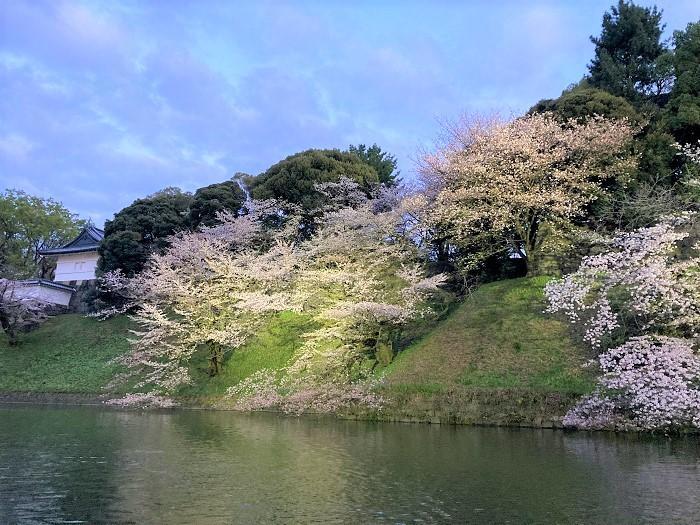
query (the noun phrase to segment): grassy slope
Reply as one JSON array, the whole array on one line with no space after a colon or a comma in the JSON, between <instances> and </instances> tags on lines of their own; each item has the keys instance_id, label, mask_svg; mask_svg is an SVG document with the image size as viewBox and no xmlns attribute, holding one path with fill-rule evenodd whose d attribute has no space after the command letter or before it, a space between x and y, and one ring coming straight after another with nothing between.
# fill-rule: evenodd
<instances>
[{"instance_id":1,"label":"grassy slope","mask_svg":"<svg viewBox=\"0 0 700 525\"><path fill-rule=\"evenodd\" d=\"M510 422L524 422L560 412L578 395L593 388L590 374L581 368L587 357L584 351L571 340L563 323L542 314L544 306L542 289L548 278L524 278L491 283L480 287L448 318L421 340L398 356L386 372L385 394L396 401L397 413L410 418L412 414L422 419L477 419ZM479 405L498 399L502 406L499 413L481 414ZM470 405L473 410L469 413L460 413L461 407L456 405Z\"/></svg>"},{"instance_id":2,"label":"grassy slope","mask_svg":"<svg viewBox=\"0 0 700 525\"><path fill-rule=\"evenodd\" d=\"M400 354L386 370L384 393L392 402L384 416L393 419L518 423L558 418L577 395L591 389L591 379L580 367L587 357L570 339L563 324L542 314L544 277L495 282L481 287L463 304L422 339ZM55 317L24 337L21 347L10 348L0 334L0 392L44 392L99 393L118 368L108 362L128 349L129 320L123 317L101 322L75 315ZM206 403L215 401L232 385L261 368L277 369L286 365L301 342L308 320L294 313L282 313L242 349L229 355L221 374L213 379L206 375L206 357L200 356L190 367L196 383L180 390L179 395Z\"/></svg>"},{"instance_id":3,"label":"grassy slope","mask_svg":"<svg viewBox=\"0 0 700 525\"><path fill-rule=\"evenodd\" d=\"M119 367L110 363L113 358L129 350L128 338L132 324L127 317L120 317L101 322L75 314L53 317L37 329L21 336L21 345L9 348L4 335L0 334L0 392L101 393L113 375L119 371ZM186 397L213 398L223 395L227 388L262 368L278 369L286 365L301 341L301 334L308 321L305 317L286 311L272 320L266 328L239 351L228 355L221 374L213 379L207 375L207 361L204 355L197 356L191 367L194 384L181 389L179 394Z\"/></svg>"},{"instance_id":4,"label":"grassy slope","mask_svg":"<svg viewBox=\"0 0 700 525\"><path fill-rule=\"evenodd\" d=\"M224 394L227 388L236 384L241 380L264 368L275 370L286 366L296 350L302 343L302 335L308 322L307 317L291 312L282 312L269 322L267 326L255 337L239 350L227 355L222 372L217 376L212 378L207 375L207 361L205 355L199 355L190 368L190 372L194 380L194 384L182 388L178 393L183 396L192 397L215 398Z\"/></svg>"},{"instance_id":5,"label":"grassy slope","mask_svg":"<svg viewBox=\"0 0 700 525\"><path fill-rule=\"evenodd\" d=\"M127 350L129 345L127 340L130 323L128 318L123 317L101 322L76 314L71 314L52 318L36 330L21 336L21 345L9 347L4 335L0 335L0 392L34 392L99 393L120 368L109 361Z\"/></svg>"}]
</instances>

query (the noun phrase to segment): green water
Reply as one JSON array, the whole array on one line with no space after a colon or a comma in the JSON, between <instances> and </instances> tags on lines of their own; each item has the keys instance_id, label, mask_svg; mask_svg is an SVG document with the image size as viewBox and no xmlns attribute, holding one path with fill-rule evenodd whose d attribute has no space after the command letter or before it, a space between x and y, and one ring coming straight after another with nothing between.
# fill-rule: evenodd
<instances>
[{"instance_id":1,"label":"green water","mask_svg":"<svg viewBox=\"0 0 700 525\"><path fill-rule=\"evenodd\" d=\"M91 408L0 406L0 523L185 523L208 524L231 523L616 523L700 523L700 451L697 439L636 438L555 431L365 423L220 412L186 411L138 412Z\"/></svg>"}]
</instances>

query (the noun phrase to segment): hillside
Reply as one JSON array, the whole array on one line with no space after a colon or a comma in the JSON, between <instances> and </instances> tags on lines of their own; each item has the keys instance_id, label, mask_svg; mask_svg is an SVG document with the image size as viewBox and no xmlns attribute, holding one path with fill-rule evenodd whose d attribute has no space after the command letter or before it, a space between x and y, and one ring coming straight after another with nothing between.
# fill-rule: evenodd
<instances>
[{"instance_id":1,"label":"hillside","mask_svg":"<svg viewBox=\"0 0 700 525\"><path fill-rule=\"evenodd\" d=\"M425 336L400 354L383 372L382 394L389 401L386 410L379 414L353 413L346 416L418 421L515 424L544 424L561 416L576 397L592 387L591 377L580 367L586 359L584 352L572 342L563 323L542 314L543 306L542 288L547 278L534 278L494 282L480 287L446 319ZM75 315L55 317L23 338L20 347L9 347L4 339L0 340L0 392L23 392L99 394L119 368L109 361L127 350L130 321L124 317L102 322ZM192 363L191 370L195 383L180 389L179 395L193 404L214 405L230 386L262 368L284 367L299 344L307 320L297 314L282 313L243 348L229 356L220 375L214 378L207 377L205 357Z\"/></svg>"},{"instance_id":2,"label":"hillside","mask_svg":"<svg viewBox=\"0 0 700 525\"><path fill-rule=\"evenodd\" d=\"M37 329L21 336L20 345L9 347L4 334L0 335L0 392L84 393L89 394L100 393L114 375L119 371L119 367L109 362L129 349L128 341L130 322L125 316L101 322L78 314L69 314L52 318Z\"/></svg>"},{"instance_id":3,"label":"hillside","mask_svg":"<svg viewBox=\"0 0 700 525\"><path fill-rule=\"evenodd\" d=\"M544 309L543 287L548 278L539 277L500 281L481 286L451 315L421 340L399 355L386 371L384 388L386 396L393 400L390 412L392 418L465 422L518 423L541 422L561 416L576 397L592 388L592 377L580 366L588 359L584 351L572 341L564 324L542 313Z\"/></svg>"}]
</instances>

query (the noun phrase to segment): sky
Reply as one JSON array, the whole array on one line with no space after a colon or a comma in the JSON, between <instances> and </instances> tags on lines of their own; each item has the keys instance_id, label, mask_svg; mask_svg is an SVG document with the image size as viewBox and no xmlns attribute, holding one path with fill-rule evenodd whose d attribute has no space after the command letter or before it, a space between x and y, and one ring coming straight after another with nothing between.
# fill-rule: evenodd
<instances>
[{"instance_id":1,"label":"sky","mask_svg":"<svg viewBox=\"0 0 700 525\"><path fill-rule=\"evenodd\" d=\"M284 2L246 1L146 1L0 0L0 190L11 188L61 201L72 211L99 224L132 201L171 185L188 191L230 178L236 171L257 174L288 155L311 148L347 148L349 144L375 143L397 156L404 179L415 176L415 158L436 140L443 124L466 113L520 115L539 99L555 97L583 76L594 51L588 36L599 35L602 17L612 0L532 1L316 1ZM655 2L663 10L667 36L700 18L699 0L666 0Z\"/></svg>"}]
</instances>

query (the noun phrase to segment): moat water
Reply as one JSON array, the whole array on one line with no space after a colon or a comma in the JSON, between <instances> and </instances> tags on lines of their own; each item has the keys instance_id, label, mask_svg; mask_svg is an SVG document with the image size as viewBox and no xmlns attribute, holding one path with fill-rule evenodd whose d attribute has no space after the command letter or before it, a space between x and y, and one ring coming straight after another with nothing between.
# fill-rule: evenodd
<instances>
[{"instance_id":1,"label":"moat water","mask_svg":"<svg viewBox=\"0 0 700 525\"><path fill-rule=\"evenodd\" d=\"M257 414L181 410L142 412L83 407L0 406L0 523L218 524L237 523L514 523L641 524L700 523L700 443L697 438L638 437L537 430L370 423Z\"/></svg>"}]
</instances>

